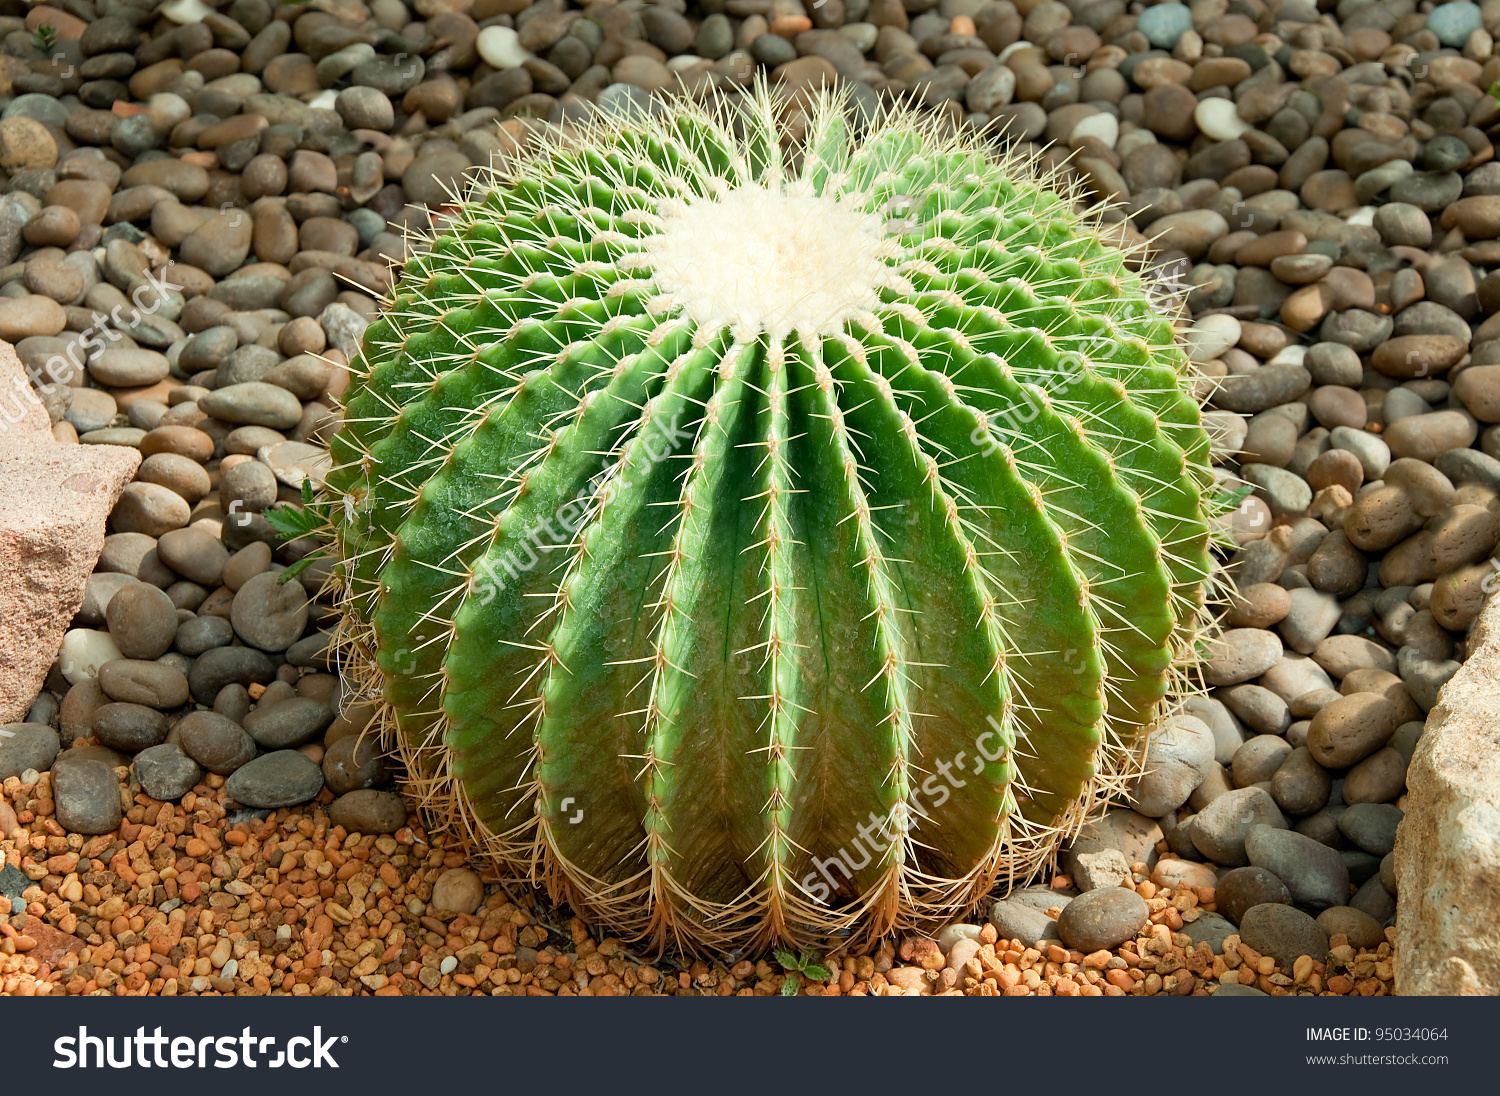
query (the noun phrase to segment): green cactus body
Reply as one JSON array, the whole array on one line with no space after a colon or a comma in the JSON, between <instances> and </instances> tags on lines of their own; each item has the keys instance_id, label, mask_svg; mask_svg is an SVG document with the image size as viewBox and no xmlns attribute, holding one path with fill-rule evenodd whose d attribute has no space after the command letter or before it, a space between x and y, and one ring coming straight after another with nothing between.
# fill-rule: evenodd
<instances>
[{"instance_id":1,"label":"green cactus body","mask_svg":"<svg viewBox=\"0 0 1500 1096\"><path fill-rule=\"evenodd\" d=\"M671 118L607 122L537 152L458 214L450 229L408 264L389 311L372 326L333 449L353 657L371 659L370 685L430 807L500 859L618 929L694 945L818 941L841 929L876 934L962 912L1001 878L1025 876L1130 774L1134 747L1194 653L1208 576L1212 478L1184 357L1121 252L1035 179L903 112L855 142L835 101L809 107L804 144L788 152L777 103L762 91L736 116L683 102Z\"/></svg>"}]
</instances>

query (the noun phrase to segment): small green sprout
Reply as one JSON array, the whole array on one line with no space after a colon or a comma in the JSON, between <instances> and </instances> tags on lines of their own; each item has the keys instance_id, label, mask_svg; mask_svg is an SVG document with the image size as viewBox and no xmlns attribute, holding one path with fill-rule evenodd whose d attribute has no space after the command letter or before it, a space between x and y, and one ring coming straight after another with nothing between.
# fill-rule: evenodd
<instances>
[{"instance_id":1,"label":"small green sprout","mask_svg":"<svg viewBox=\"0 0 1500 1096\"><path fill-rule=\"evenodd\" d=\"M301 508L287 505L264 510L264 516L283 542L308 537L325 537L332 524L332 504L315 502L311 481L305 478L301 490ZM327 553L320 549L309 554L285 569L278 578L281 583L289 581Z\"/></svg>"},{"instance_id":2,"label":"small green sprout","mask_svg":"<svg viewBox=\"0 0 1500 1096\"><path fill-rule=\"evenodd\" d=\"M831 976L828 968L820 964L819 958L814 952L803 950L799 956L784 948L779 948L774 952L777 962L788 972L780 993L784 996L794 996L800 991L803 976L813 982L824 982Z\"/></svg>"}]
</instances>

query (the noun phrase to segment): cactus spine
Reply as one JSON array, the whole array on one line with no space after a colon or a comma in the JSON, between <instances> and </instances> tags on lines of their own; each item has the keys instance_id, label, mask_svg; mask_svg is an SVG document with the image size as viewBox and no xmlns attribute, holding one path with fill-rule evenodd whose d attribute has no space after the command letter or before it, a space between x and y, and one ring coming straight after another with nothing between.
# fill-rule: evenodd
<instances>
[{"instance_id":1,"label":"cactus spine","mask_svg":"<svg viewBox=\"0 0 1500 1096\"><path fill-rule=\"evenodd\" d=\"M761 90L736 108L676 103L668 116L600 121L511 165L406 270L388 312L372 326L333 449L351 650L428 806L492 854L618 930L694 946L821 942L834 931L876 935L964 911L1000 878L1025 876L1129 776L1136 742L1193 656L1204 601L1213 483L1185 359L1122 252L1024 169L901 110L857 141L832 97L804 107L805 140L788 139L785 103Z\"/></svg>"}]
</instances>

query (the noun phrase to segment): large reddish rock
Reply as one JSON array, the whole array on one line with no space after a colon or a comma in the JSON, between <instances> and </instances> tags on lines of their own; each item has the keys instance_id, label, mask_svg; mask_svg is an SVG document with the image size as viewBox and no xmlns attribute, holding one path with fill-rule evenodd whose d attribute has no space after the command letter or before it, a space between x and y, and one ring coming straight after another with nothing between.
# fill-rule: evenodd
<instances>
[{"instance_id":1,"label":"large reddish rock","mask_svg":"<svg viewBox=\"0 0 1500 1096\"><path fill-rule=\"evenodd\" d=\"M49 420L11 345L0 341L0 723L21 721L38 693L71 619L81 606L85 583L102 552L107 516L141 461L137 450L120 446L60 444L51 436Z\"/></svg>"},{"instance_id":2,"label":"large reddish rock","mask_svg":"<svg viewBox=\"0 0 1500 1096\"><path fill-rule=\"evenodd\" d=\"M1394 866L1399 899L1395 961L1395 986L1399 995L1500 995L1500 808L1500 597L1490 597L1469 636L1470 657L1440 692L1408 768L1405 816L1397 831Z\"/></svg>"},{"instance_id":3,"label":"large reddish rock","mask_svg":"<svg viewBox=\"0 0 1500 1096\"><path fill-rule=\"evenodd\" d=\"M85 941L74 935L64 933L39 918L28 915L24 928L19 933L33 943L26 950L27 955L39 962L55 967L69 954L78 955L86 945Z\"/></svg>"}]
</instances>

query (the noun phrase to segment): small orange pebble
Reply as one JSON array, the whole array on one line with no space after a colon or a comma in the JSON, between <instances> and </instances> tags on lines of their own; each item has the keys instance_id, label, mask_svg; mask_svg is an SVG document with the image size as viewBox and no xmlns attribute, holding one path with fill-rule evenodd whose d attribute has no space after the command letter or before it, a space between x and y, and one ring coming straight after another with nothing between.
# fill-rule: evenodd
<instances>
[{"instance_id":1,"label":"small orange pebble","mask_svg":"<svg viewBox=\"0 0 1500 1096\"><path fill-rule=\"evenodd\" d=\"M183 154L180 159L185 162L190 163L208 170L214 169L220 166L217 154L212 151L193 151Z\"/></svg>"},{"instance_id":2,"label":"small orange pebble","mask_svg":"<svg viewBox=\"0 0 1500 1096\"><path fill-rule=\"evenodd\" d=\"M247 692L252 700L259 700L264 694L266 690L266 686L259 683L251 683L247 688Z\"/></svg>"},{"instance_id":3,"label":"small orange pebble","mask_svg":"<svg viewBox=\"0 0 1500 1096\"><path fill-rule=\"evenodd\" d=\"M948 32L954 35L973 36L977 34L975 23L969 16L961 15L954 17L950 22Z\"/></svg>"},{"instance_id":4,"label":"small orange pebble","mask_svg":"<svg viewBox=\"0 0 1500 1096\"><path fill-rule=\"evenodd\" d=\"M812 29L812 21L806 16L787 15L774 18L769 25L770 33L789 38L808 30Z\"/></svg>"},{"instance_id":5,"label":"small orange pebble","mask_svg":"<svg viewBox=\"0 0 1500 1096\"><path fill-rule=\"evenodd\" d=\"M147 107L122 100L117 100L112 104L111 112L119 117L128 117L149 112Z\"/></svg>"},{"instance_id":6,"label":"small orange pebble","mask_svg":"<svg viewBox=\"0 0 1500 1096\"><path fill-rule=\"evenodd\" d=\"M56 40L61 41L78 40L87 27L87 23L55 7L43 5L31 9L26 16L25 24L27 30L34 33L40 26L49 25L56 33Z\"/></svg>"}]
</instances>

